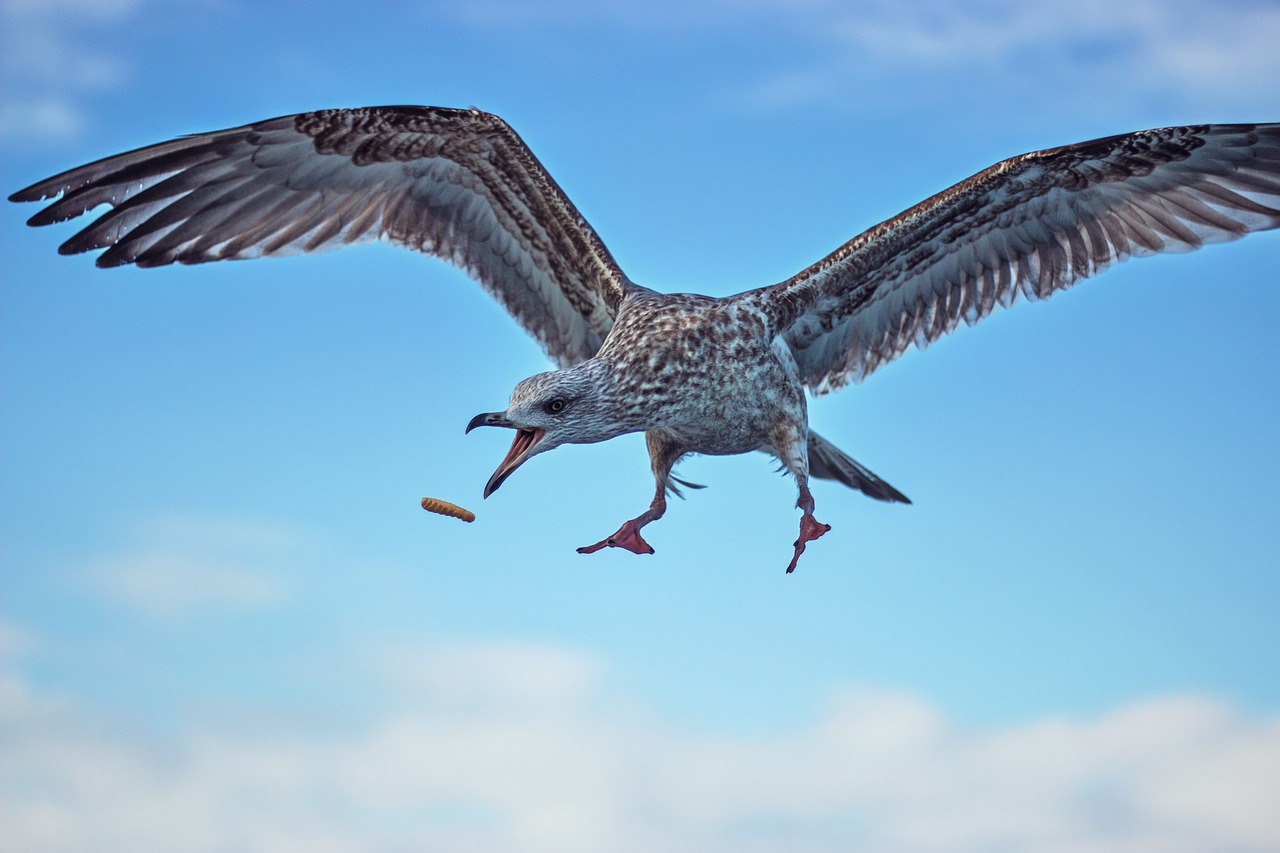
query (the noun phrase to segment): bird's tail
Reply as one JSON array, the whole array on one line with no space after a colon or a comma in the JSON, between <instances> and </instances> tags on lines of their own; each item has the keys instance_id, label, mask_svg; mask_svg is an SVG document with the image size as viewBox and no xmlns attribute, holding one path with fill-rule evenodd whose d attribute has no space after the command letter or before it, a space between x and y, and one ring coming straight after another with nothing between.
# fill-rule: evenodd
<instances>
[{"instance_id":1,"label":"bird's tail","mask_svg":"<svg viewBox=\"0 0 1280 853\"><path fill-rule=\"evenodd\" d=\"M872 498L883 501L911 504L908 498L819 435L810 431L808 441L809 475L821 479L835 480L860 491Z\"/></svg>"}]
</instances>

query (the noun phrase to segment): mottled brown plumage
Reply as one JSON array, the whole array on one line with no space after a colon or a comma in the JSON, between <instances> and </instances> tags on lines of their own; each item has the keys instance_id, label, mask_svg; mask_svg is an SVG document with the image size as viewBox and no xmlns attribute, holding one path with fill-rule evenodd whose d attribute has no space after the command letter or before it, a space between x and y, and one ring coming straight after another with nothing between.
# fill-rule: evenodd
<instances>
[{"instance_id":1,"label":"mottled brown plumage","mask_svg":"<svg viewBox=\"0 0 1280 853\"><path fill-rule=\"evenodd\" d=\"M807 545L830 529L814 519L809 477L837 480L880 500L908 502L901 494L808 428L805 392L824 393L865 377L915 344L922 347L964 322L971 324L1021 297L1043 298L1128 257L1187 250L1280 225L1280 125L1211 125L1140 131L1007 159L863 233L788 281L722 298L684 294L664 295L630 283L595 233L508 125L481 111L418 107L383 107L307 113L175 140L75 168L10 196L17 202L62 196L30 219L34 226L66 220L105 202L112 209L60 247L63 254L105 248L97 264L149 266L311 252L379 239L439 257L469 271L543 346L559 368L517 384L505 411L479 415L467 426L502 426L516 430L511 449L485 487L486 498L525 460L565 443L591 443L629 432L644 431L657 487L649 509L582 553L611 546L651 554L639 530L665 512L666 495L684 484L670 472L689 453L723 455L759 450L774 455L797 480L802 518L788 573Z\"/></svg>"}]
</instances>

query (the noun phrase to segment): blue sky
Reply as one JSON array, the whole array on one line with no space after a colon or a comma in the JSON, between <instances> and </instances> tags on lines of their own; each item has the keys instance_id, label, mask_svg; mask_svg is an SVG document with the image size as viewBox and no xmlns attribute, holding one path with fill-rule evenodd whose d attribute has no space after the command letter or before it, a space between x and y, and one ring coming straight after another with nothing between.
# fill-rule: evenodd
<instances>
[{"instance_id":1,"label":"blue sky","mask_svg":"<svg viewBox=\"0 0 1280 853\"><path fill-rule=\"evenodd\" d=\"M547 367L540 350L463 275L436 261L381 246L288 260L107 272L54 251L72 228L25 229L34 206L2 207L0 524L2 528L0 837L11 850L991 850L1280 849L1280 650L1278 561L1280 234L1124 265L1044 304L1019 305L810 406L813 426L914 499L913 507L884 506L828 483L815 489L819 518L835 527L784 576L795 531L794 488L763 456L692 460L681 475L706 485L645 532L657 555L574 554L644 508L652 490L642 439L560 449L526 465L487 502L479 497L510 436L461 430L474 413L501 408L516 381ZM1259 2L883 3L450 2L365 4L330 17L299 3L3 0L0 172L7 193L69 166L166 138L313 108L391 103L477 106L507 117L591 222L633 279L661 290L726 294L786 278L865 228L1007 155L1167 123L1280 119L1280 4ZM423 494L458 501L480 516L472 526L421 512Z\"/></svg>"}]
</instances>

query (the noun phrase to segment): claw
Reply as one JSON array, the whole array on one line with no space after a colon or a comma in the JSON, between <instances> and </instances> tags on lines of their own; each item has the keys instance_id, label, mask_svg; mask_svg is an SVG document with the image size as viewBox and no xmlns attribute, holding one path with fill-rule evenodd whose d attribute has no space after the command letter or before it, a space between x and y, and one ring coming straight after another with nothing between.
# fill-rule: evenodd
<instances>
[{"instance_id":1,"label":"claw","mask_svg":"<svg viewBox=\"0 0 1280 853\"><path fill-rule=\"evenodd\" d=\"M800 527L800 535L794 544L795 549L794 554L786 570L787 573L792 573L795 569L799 558L804 551L807 542L813 541L819 538L831 529L830 525L818 522L812 514L806 512L801 518Z\"/></svg>"},{"instance_id":2,"label":"claw","mask_svg":"<svg viewBox=\"0 0 1280 853\"><path fill-rule=\"evenodd\" d=\"M578 548L577 552L581 554L590 554L607 547L619 547L637 554L654 554L654 549L639 534L640 527L634 519L626 522L611 536L593 545Z\"/></svg>"}]
</instances>

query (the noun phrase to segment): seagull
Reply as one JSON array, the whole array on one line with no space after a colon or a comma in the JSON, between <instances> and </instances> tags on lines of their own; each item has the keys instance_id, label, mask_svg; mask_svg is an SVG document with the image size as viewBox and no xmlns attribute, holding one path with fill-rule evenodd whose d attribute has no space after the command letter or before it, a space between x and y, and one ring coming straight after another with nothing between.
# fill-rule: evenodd
<instances>
[{"instance_id":1,"label":"seagull","mask_svg":"<svg viewBox=\"0 0 1280 853\"><path fill-rule=\"evenodd\" d=\"M810 478L834 480L881 501L911 503L904 495L809 428L805 394L822 395L863 379L913 346L923 348L962 323L970 325L1020 298L1043 299L1128 258L1194 249L1280 226L1280 123L1182 126L1111 136L1008 158L867 230L786 281L724 297L661 293L633 283L568 198L506 121L477 109L392 106L312 111L159 143L71 169L10 195L11 202L56 199L28 220L33 227L62 222L105 204L111 208L60 246L62 255L102 249L97 266L186 264L316 252L379 240L440 258L467 271L535 338L558 368L518 382L505 410L477 415L465 428L502 427L515 431L511 447L483 489L486 499L529 459L562 445L598 442L643 431L657 488L648 509L581 553L612 547L652 555L640 529L664 515L668 496L695 485L673 476L673 466L688 454L730 455L763 450L796 479L801 526L786 572L792 572L807 545L831 529L815 518Z\"/></svg>"}]
</instances>

